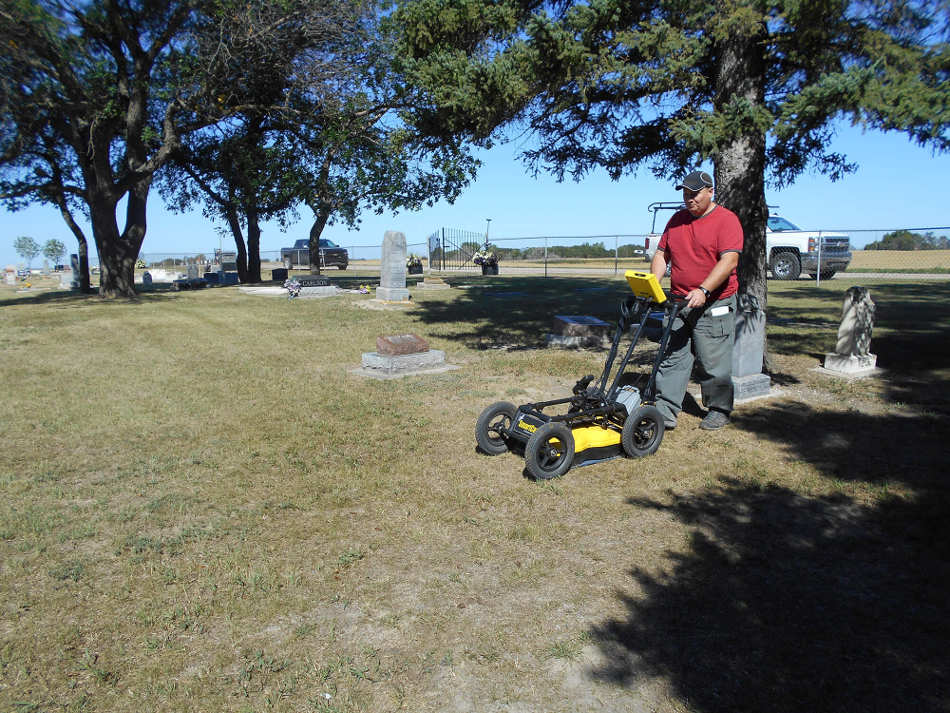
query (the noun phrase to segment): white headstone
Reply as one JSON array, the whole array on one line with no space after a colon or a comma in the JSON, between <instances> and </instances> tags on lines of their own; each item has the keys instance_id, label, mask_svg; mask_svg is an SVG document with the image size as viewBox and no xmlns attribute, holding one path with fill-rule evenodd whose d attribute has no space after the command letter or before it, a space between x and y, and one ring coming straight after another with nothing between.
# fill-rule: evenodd
<instances>
[{"instance_id":1,"label":"white headstone","mask_svg":"<svg viewBox=\"0 0 950 713\"><path fill-rule=\"evenodd\" d=\"M386 231L383 242L380 281L380 286L376 292L377 299L389 301L405 301L409 299L409 292L406 288L406 238L402 232L392 231Z\"/></svg>"}]
</instances>

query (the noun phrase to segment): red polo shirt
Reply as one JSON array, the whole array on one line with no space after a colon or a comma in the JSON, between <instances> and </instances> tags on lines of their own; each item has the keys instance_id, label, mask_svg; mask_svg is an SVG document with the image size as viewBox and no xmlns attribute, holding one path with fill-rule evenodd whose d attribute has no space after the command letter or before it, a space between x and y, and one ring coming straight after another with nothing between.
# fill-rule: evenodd
<instances>
[{"instance_id":1,"label":"red polo shirt","mask_svg":"<svg viewBox=\"0 0 950 713\"><path fill-rule=\"evenodd\" d=\"M657 248L665 253L665 259L671 266L671 290L673 294L681 297L697 287L704 280L723 254L730 251L741 252L743 247L743 234L740 222L734 213L717 204L711 212L699 218L694 218L688 210L680 210L671 218L664 231ZM717 289L711 292L710 302L725 298L738 292L737 270L733 270L725 282Z\"/></svg>"}]
</instances>

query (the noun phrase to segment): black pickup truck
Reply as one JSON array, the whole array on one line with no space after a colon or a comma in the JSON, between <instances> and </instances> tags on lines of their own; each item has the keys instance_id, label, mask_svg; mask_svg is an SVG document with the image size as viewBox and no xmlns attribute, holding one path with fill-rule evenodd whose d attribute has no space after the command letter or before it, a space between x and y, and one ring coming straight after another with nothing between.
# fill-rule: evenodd
<instances>
[{"instance_id":1,"label":"black pickup truck","mask_svg":"<svg viewBox=\"0 0 950 713\"><path fill-rule=\"evenodd\" d=\"M345 271L348 266L348 251L327 239L319 239L320 268L335 267ZM296 266L306 267L310 266L309 239L298 239L292 248L281 248L281 261L286 268L290 269Z\"/></svg>"}]
</instances>

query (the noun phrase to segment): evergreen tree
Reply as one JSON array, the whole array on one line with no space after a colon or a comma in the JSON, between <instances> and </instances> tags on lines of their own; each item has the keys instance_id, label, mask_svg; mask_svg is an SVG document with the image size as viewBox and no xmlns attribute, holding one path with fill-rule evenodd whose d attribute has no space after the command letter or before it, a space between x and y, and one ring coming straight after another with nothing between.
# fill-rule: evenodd
<instances>
[{"instance_id":1,"label":"evergreen tree","mask_svg":"<svg viewBox=\"0 0 950 713\"><path fill-rule=\"evenodd\" d=\"M580 179L590 170L603 167L615 180L645 165L671 182L704 161L713 162L719 202L737 213L745 232L745 248L739 270L741 287L766 307L766 181L781 188L809 169L838 179L855 167L832 147L836 123L842 120L871 129L904 131L916 142L944 152L950 147L950 59L947 4L913 0L602 0L550 3L512 0L403 0L396 17L404 29L405 56L418 82L429 88L428 119L432 130L486 144L505 136L505 130L531 131L537 143L524 154L531 169Z\"/></svg>"}]
</instances>

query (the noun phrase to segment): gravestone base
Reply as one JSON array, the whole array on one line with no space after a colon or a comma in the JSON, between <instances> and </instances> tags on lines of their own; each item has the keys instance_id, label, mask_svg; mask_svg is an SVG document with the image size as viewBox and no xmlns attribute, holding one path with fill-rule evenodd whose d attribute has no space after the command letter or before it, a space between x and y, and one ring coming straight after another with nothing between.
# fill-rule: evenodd
<instances>
[{"instance_id":1,"label":"gravestone base","mask_svg":"<svg viewBox=\"0 0 950 713\"><path fill-rule=\"evenodd\" d=\"M390 379L408 376L440 373L460 368L445 362L445 353L440 350L429 350L412 354L388 355L372 352L362 353L362 366L351 370L351 373L378 379Z\"/></svg>"},{"instance_id":2,"label":"gravestone base","mask_svg":"<svg viewBox=\"0 0 950 713\"><path fill-rule=\"evenodd\" d=\"M442 278L428 276L416 284L417 289L435 290L444 289L450 289L451 286L445 282Z\"/></svg>"},{"instance_id":3,"label":"gravestone base","mask_svg":"<svg viewBox=\"0 0 950 713\"><path fill-rule=\"evenodd\" d=\"M322 298L336 295L341 291L338 287L330 285L326 285L322 286L302 286L298 294L298 299L303 298Z\"/></svg>"},{"instance_id":4,"label":"gravestone base","mask_svg":"<svg viewBox=\"0 0 950 713\"><path fill-rule=\"evenodd\" d=\"M763 373L755 374L737 377L732 377L732 381L734 390L734 398L735 402L739 402L771 395L771 380L769 376Z\"/></svg>"},{"instance_id":5,"label":"gravestone base","mask_svg":"<svg viewBox=\"0 0 950 713\"><path fill-rule=\"evenodd\" d=\"M378 287L376 290L376 299L389 302L399 302L408 301L410 297L409 289L403 288Z\"/></svg>"},{"instance_id":6,"label":"gravestone base","mask_svg":"<svg viewBox=\"0 0 950 713\"><path fill-rule=\"evenodd\" d=\"M824 363L824 369L828 372L836 372L845 375L852 376L867 375L873 373L876 367L876 355L870 353L863 355L843 355L835 353L826 353Z\"/></svg>"},{"instance_id":7,"label":"gravestone base","mask_svg":"<svg viewBox=\"0 0 950 713\"><path fill-rule=\"evenodd\" d=\"M331 285L330 279L323 275L300 275L293 278L300 284L302 288L315 287L326 287Z\"/></svg>"}]
</instances>

